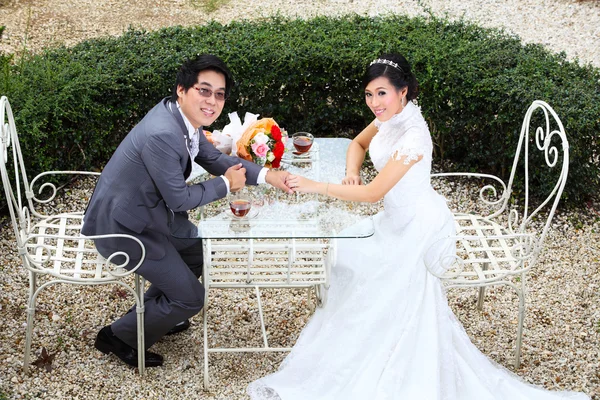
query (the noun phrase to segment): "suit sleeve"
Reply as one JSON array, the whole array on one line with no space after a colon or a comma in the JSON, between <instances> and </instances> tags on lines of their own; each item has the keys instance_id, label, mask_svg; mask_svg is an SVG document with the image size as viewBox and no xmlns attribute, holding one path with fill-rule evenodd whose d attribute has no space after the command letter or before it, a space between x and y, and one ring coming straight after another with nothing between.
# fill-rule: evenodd
<instances>
[{"instance_id":1,"label":"suit sleeve","mask_svg":"<svg viewBox=\"0 0 600 400\"><path fill-rule=\"evenodd\" d=\"M147 142L141 152L141 157L156 188L169 208L176 212L189 210L209 203L224 197L227 193L226 185L221 178L213 179L194 185L187 185L184 179L184 173L181 166L181 158L186 155L181 155L168 140L170 135L153 135Z\"/></svg>"},{"instance_id":2,"label":"suit sleeve","mask_svg":"<svg viewBox=\"0 0 600 400\"><path fill-rule=\"evenodd\" d=\"M198 154L194 161L204 168L209 173L216 176L223 175L228 168L241 162L246 170L246 176L247 184L256 185L259 173L263 167L260 166L254 163L240 158L227 155L217 149L202 135L200 135L199 148Z\"/></svg>"}]
</instances>

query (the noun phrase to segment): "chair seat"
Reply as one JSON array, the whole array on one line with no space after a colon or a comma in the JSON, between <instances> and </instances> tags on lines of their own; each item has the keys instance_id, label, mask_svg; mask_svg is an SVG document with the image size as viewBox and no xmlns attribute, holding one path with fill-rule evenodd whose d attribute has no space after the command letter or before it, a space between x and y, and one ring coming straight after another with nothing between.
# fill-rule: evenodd
<instances>
[{"instance_id":1,"label":"chair seat","mask_svg":"<svg viewBox=\"0 0 600 400\"><path fill-rule=\"evenodd\" d=\"M520 234L512 232L504 226L490 219L475 214L455 213L454 218L457 236L450 238L456 244L456 256L450 265L445 268L445 272L439 275L448 286L480 286L484 284L491 284L526 271L530 267L528 263L533 257L536 243L534 236L527 234ZM447 260L446 265L450 264Z\"/></svg>"},{"instance_id":2,"label":"chair seat","mask_svg":"<svg viewBox=\"0 0 600 400\"><path fill-rule=\"evenodd\" d=\"M79 214L60 214L43 219L32 226L25 240L26 246L26 256L30 262L30 266L38 273L48 274L70 282L95 284L113 282L130 272L109 262L98 253L93 241L82 235L81 231L83 215Z\"/></svg>"}]
</instances>

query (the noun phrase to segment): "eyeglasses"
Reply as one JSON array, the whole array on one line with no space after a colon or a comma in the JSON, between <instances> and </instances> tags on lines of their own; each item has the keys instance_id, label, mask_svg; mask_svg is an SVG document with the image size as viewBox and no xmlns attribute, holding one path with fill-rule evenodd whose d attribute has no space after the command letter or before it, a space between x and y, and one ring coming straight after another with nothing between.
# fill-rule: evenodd
<instances>
[{"instance_id":1,"label":"eyeglasses","mask_svg":"<svg viewBox=\"0 0 600 400\"><path fill-rule=\"evenodd\" d=\"M193 86L193 88L197 90L202 97L209 98L214 94L215 100L220 101L224 101L227 97L225 92L221 91L213 92L213 90L206 88Z\"/></svg>"}]
</instances>

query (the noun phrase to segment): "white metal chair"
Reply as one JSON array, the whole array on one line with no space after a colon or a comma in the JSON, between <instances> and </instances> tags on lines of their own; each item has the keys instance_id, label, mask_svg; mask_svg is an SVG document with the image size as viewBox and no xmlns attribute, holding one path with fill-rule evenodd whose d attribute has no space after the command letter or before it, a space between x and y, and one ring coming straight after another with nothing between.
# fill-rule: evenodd
<instances>
[{"instance_id":1,"label":"white metal chair","mask_svg":"<svg viewBox=\"0 0 600 400\"><path fill-rule=\"evenodd\" d=\"M128 235L111 235L85 236L81 234L83 212L59 213L55 215L45 215L36 210L35 205L48 203L56 197L57 189L53 183L40 184L39 193L47 189L51 190L51 196L45 199L37 199L34 193L34 184L44 176L60 174L98 175L100 173L76 171L52 171L39 174L29 183L11 108L7 98L3 95L0 101L0 137L2 145L0 152L0 167L4 191L17 245L17 249L23 264L29 273L29 293L27 309L27 324L23 371L27 372L30 362L30 351L37 295L46 287L59 283L86 285L115 284L122 286L134 296L137 308L138 349L144 349L144 305L143 301L144 279L135 272L145 257L144 245L136 238ZM116 252L106 259L97 252L93 240L111 236L121 237L125 240L134 240L140 247L142 256L140 262L130 270L123 268L129 261L129 256L122 252ZM141 375L145 368L144 351L138 351L138 367ZM124 281L124 278L133 274L134 288ZM117 256L126 261L118 265L112 262ZM37 282L39 277L44 277L44 283Z\"/></svg>"},{"instance_id":2,"label":"white metal chair","mask_svg":"<svg viewBox=\"0 0 600 400\"><path fill-rule=\"evenodd\" d=\"M508 183L493 175L473 173L444 173L432 174L432 183L437 178L476 178L479 183L476 190L477 210L454 211L456 236L438 241L431 248L425 261L429 271L440 278L447 287L479 287L478 309L482 310L485 286L507 285L515 289L519 299L517 334L514 367L519 368L525 310L526 273L537 264L547 233L567 180L569 160L569 147L562 123L553 109L544 101L534 101L527 111L523 123ZM530 193L532 179L547 179L551 176L556 176L556 184L550 184L547 193ZM452 257L441 257L436 255L440 247L456 245L456 254ZM543 160L533 167L529 163L537 148ZM530 135L530 126L539 124L534 133Z\"/></svg>"}]
</instances>

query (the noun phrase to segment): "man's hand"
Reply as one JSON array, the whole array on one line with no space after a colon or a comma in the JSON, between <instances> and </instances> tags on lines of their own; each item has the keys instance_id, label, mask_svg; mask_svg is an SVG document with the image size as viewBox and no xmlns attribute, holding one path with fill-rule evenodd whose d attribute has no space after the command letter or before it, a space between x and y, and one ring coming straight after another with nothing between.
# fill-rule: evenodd
<instances>
[{"instance_id":1,"label":"man's hand","mask_svg":"<svg viewBox=\"0 0 600 400\"><path fill-rule=\"evenodd\" d=\"M343 178L342 183L342 184L347 185L362 185L362 181L359 175L347 175Z\"/></svg>"},{"instance_id":2,"label":"man's hand","mask_svg":"<svg viewBox=\"0 0 600 400\"><path fill-rule=\"evenodd\" d=\"M228 179L230 186L230 192L236 192L244 188L246 180L246 170L241 163L235 165L228 168L224 175Z\"/></svg>"},{"instance_id":3,"label":"man's hand","mask_svg":"<svg viewBox=\"0 0 600 400\"><path fill-rule=\"evenodd\" d=\"M290 174L286 171L279 171L269 170L265 177L265 181L274 187L278 188L290 194L293 193L292 189L288 186L286 182L287 178Z\"/></svg>"}]
</instances>

